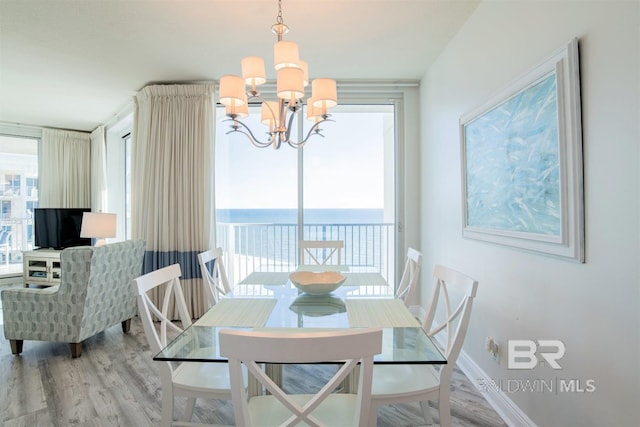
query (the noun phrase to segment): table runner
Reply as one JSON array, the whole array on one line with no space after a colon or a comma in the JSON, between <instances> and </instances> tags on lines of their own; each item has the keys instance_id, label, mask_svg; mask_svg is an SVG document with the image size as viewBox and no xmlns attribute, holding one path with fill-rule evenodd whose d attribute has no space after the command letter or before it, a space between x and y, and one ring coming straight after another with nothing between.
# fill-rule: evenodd
<instances>
[{"instance_id":1,"label":"table runner","mask_svg":"<svg viewBox=\"0 0 640 427\"><path fill-rule=\"evenodd\" d=\"M239 284L250 284L273 285L282 285L286 284L289 278L289 272L252 272L244 279Z\"/></svg>"},{"instance_id":2,"label":"table runner","mask_svg":"<svg viewBox=\"0 0 640 427\"><path fill-rule=\"evenodd\" d=\"M359 272L355 273L344 272L340 273L347 278L342 286L384 286L389 285L384 278L380 273L363 273Z\"/></svg>"},{"instance_id":3,"label":"table runner","mask_svg":"<svg viewBox=\"0 0 640 427\"><path fill-rule=\"evenodd\" d=\"M199 319L195 323L196 326L226 326L249 327L260 327L265 324L272 310L276 303L275 299L239 299L222 299Z\"/></svg>"},{"instance_id":4,"label":"table runner","mask_svg":"<svg viewBox=\"0 0 640 427\"><path fill-rule=\"evenodd\" d=\"M379 300L371 299L347 299L345 303L350 327L419 327L420 325L418 321L409 311L401 300L395 299L383 299Z\"/></svg>"}]
</instances>

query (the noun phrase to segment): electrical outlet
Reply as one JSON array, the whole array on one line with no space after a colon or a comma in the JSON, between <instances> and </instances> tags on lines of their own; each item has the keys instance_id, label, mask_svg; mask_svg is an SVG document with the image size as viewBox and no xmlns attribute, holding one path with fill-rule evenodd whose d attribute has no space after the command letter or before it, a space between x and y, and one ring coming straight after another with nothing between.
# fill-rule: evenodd
<instances>
[{"instance_id":1,"label":"electrical outlet","mask_svg":"<svg viewBox=\"0 0 640 427\"><path fill-rule=\"evenodd\" d=\"M493 359L494 360L497 362L499 362L499 346L497 342L493 340L490 352Z\"/></svg>"},{"instance_id":2,"label":"electrical outlet","mask_svg":"<svg viewBox=\"0 0 640 427\"><path fill-rule=\"evenodd\" d=\"M491 337L487 336L485 340L485 350L488 352L490 352L492 348L493 344L493 340Z\"/></svg>"},{"instance_id":3,"label":"electrical outlet","mask_svg":"<svg viewBox=\"0 0 640 427\"><path fill-rule=\"evenodd\" d=\"M499 346L497 342L491 337L487 336L485 340L485 350L491 354L492 359L498 362L499 362Z\"/></svg>"}]
</instances>

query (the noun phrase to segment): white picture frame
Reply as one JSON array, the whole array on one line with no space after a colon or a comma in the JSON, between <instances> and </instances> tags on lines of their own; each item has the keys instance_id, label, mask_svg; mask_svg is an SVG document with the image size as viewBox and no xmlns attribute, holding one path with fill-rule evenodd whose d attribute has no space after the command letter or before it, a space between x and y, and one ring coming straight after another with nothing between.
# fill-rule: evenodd
<instances>
[{"instance_id":1,"label":"white picture frame","mask_svg":"<svg viewBox=\"0 0 640 427\"><path fill-rule=\"evenodd\" d=\"M581 115L578 39L573 39L562 49L493 96L483 104L460 117L463 211L463 236L583 263L584 259L584 201Z\"/></svg>"}]
</instances>

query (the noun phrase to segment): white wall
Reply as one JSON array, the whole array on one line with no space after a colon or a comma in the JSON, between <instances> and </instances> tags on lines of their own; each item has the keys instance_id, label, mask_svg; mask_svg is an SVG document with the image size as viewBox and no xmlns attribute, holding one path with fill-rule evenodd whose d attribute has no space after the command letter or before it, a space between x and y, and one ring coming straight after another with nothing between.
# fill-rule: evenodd
<instances>
[{"instance_id":1,"label":"white wall","mask_svg":"<svg viewBox=\"0 0 640 427\"><path fill-rule=\"evenodd\" d=\"M424 307L431 283L429 274L435 263L445 264L476 277L481 283L464 351L495 381L514 379L595 379L595 393L541 393L517 391L505 395L539 426L637 426L640 418L639 341L640 260L639 163L640 2L633 1L521 1L483 1L421 82L421 243L425 256L422 283L421 302ZM586 228L586 264L580 264L463 238L458 118L562 47L573 37L579 37L582 97ZM542 366L527 372L506 369L506 343L508 339L560 339L567 345L560 372ZM484 350L485 336L497 338L502 346L499 365Z\"/></svg>"}]
</instances>

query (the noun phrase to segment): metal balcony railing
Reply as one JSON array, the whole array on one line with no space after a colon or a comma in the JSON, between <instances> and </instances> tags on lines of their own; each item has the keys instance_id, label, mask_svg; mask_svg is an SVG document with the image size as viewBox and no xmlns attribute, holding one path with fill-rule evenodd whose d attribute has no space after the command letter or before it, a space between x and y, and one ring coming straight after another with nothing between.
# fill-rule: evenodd
<instances>
[{"instance_id":1,"label":"metal balcony railing","mask_svg":"<svg viewBox=\"0 0 640 427\"><path fill-rule=\"evenodd\" d=\"M225 261L230 282L237 283L254 271L293 271L298 265L298 228L296 224L225 223L218 223L217 228L218 246L222 247L225 253ZM351 271L381 273L390 284L395 282L394 248L395 240L393 223L368 223L364 224L308 224L303 227L304 240L344 240L343 258L342 263L349 266Z\"/></svg>"},{"instance_id":2,"label":"metal balcony railing","mask_svg":"<svg viewBox=\"0 0 640 427\"><path fill-rule=\"evenodd\" d=\"M33 247L33 218L2 218L0 221L0 274L22 270L22 251L31 250Z\"/></svg>"}]
</instances>

